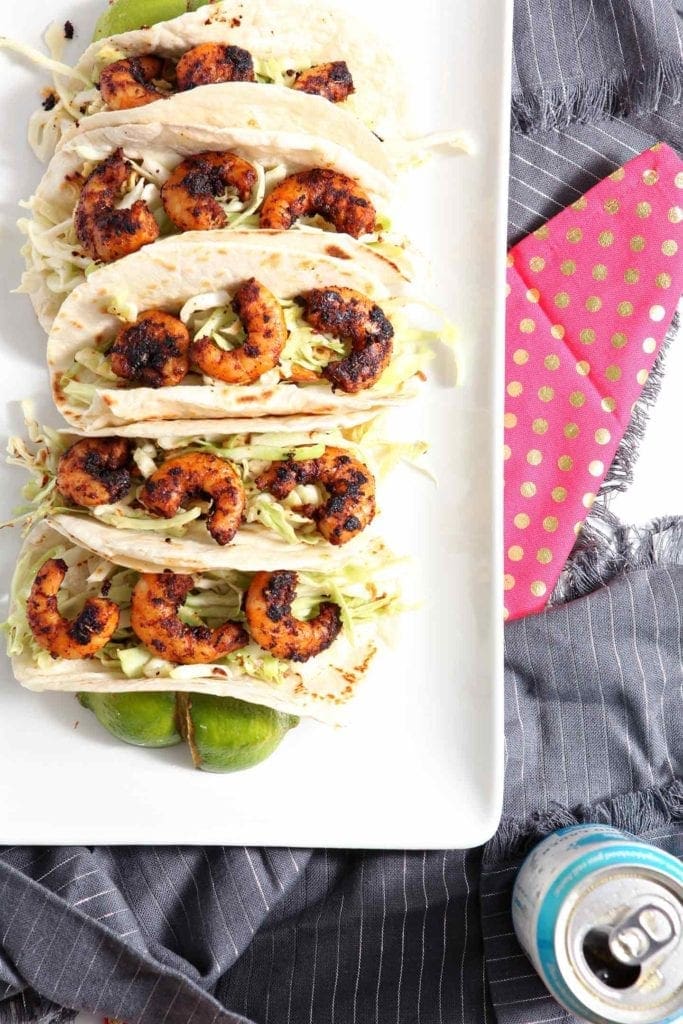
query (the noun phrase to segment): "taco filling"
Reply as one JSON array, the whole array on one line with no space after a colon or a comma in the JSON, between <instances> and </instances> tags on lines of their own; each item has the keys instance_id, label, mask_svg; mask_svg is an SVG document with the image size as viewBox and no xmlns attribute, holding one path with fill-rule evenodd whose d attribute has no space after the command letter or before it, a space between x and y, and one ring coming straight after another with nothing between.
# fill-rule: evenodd
<instances>
[{"instance_id":1,"label":"taco filling","mask_svg":"<svg viewBox=\"0 0 683 1024\"><path fill-rule=\"evenodd\" d=\"M348 234L398 266L407 265L406 240L392 234L389 216L376 210L374 201L360 182L338 171L315 167L291 174L277 154L246 158L228 150L210 150L183 157L172 149L131 156L120 146L101 159L102 146L88 142L87 135L70 154L59 153L35 195L23 205L31 214L18 222L28 241L22 251L27 266L20 290L30 295L46 291L51 313L55 313L66 296L100 265L116 261L163 238L190 231L227 230L316 230ZM140 152L141 145L128 148Z\"/></svg>"},{"instance_id":2,"label":"taco filling","mask_svg":"<svg viewBox=\"0 0 683 1024\"><path fill-rule=\"evenodd\" d=\"M379 542L362 565L347 564L325 573L307 571L241 572L226 570L187 575L161 571L143 574L115 565L83 547L69 545L56 531L43 529L26 547L13 578L11 615L7 623L8 645L20 681L34 689L95 690L200 690L222 694L236 693L248 700L271 695L271 707L283 703L294 708L323 701L342 705L353 693L355 683L365 672L383 621L402 610L395 581L396 560ZM334 677L337 693L316 690L316 679L326 688Z\"/></svg>"},{"instance_id":3,"label":"taco filling","mask_svg":"<svg viewBox=\"0 0 683 1024\"><path fill-rule=\"evenodd\" d=\"M375 478L387 474L400 459L415 460L427 449L423 443L385 442L372 423L333 432L243 434L161 439L82 438L61 434L29 420L30 441L15 436L8 441L9 462L29 471L32 477L22 490L27 503L16 514L27 530L50 515L71 516L98 523L123 536L134 533L139 543L148 545L151 534L207 544L207 564L215 547L233 544L239 539L258 547L258 538L264 531L286 544L320 548L341 547L361 536L376 514Z\"/></svg>"}]
</instances>

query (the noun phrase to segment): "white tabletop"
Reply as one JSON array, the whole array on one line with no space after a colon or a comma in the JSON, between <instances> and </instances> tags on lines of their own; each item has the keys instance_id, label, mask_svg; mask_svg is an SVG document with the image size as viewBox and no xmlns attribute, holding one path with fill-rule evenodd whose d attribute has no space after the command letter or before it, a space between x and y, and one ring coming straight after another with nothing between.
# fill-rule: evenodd
<instances>
[{"instance_id":1,"label":"white tabletop","mask_svg":"<svg viewBox=\"0 0 683 1024\"><path fill-rule=\"evenodd\" d=\"M640 457L636 465L633 484L626 492L615 497L610 508L624 523L643 525L652 518L670 515L683 515L683 473L681 473L679 447L683 432L683 329L669 348L666 363L666 371L657 403L651 414L646 434L641 444ZM683 303L680 304L679 315L683 315Z\"/></svg>"}]
</instances>

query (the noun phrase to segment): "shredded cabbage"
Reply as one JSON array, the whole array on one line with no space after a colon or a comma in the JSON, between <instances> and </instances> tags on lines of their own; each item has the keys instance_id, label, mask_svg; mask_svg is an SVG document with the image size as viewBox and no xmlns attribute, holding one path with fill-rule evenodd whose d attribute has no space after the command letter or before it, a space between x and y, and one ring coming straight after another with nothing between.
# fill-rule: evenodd
<instances>
[{"instance_id":1,"label":"shredded cabbage","mask_svg":"<svg viewBox=\"0 0 683 1024\"><path fill-rule=\"evenodd\" d=\"M115 680L142 676L173 679L200 678L215 675L216 667L224 667L227 675L235 670L275 686L281 682L289 667L289 661L278 660L251 642L244 648L205 666L177 666L158 657L141 645L130 624L131 594L139 575L133 571L120 568L78 548L60 544L47 551L28 550L19 561L12 584L11 614L4 626L9 656L29 654L37 668L48 670L53 663L51 656L38 645L28 624L26 608L28 596L37 571L48 558L62 558L69 569L60 591L60 612L67 617L75 617L87 598L100 596L106 581L105 594L119 605L121 612L119 627L112 641L94 657L110 670ZM398 560L384 552L362 565L346 565L328 573L302 572L298 573L297 596L292 609L296 617L306 619L316 615L322 602L333 599L341 608L344 631L351 642L359 623L376 622L378 631L383 619L405 611L394 578ZM232 571L203 573L179 614L186 623L214 628L227 620L244 621L243 597L253 574Z\"/></svg>"},{"instance_id":2,"label":"shredded cabbage","mask_svg":"<svg viewBox=\"0 0 683 1024\"><path fill-rule=\"evenodd\" d=\"M391 362L371 390L378 395L397 395L415 376L424 379L428 366L435 354L435 346L440 343L454 351L456 336L455 328L437 307L411 299L397 297L381 301L381 305L394 327L393 352ZM331 360L343 358L349 348L346 343L330 335L317 333L303 318L301 308L292 300L281 300L289 335L277 367L263 374L258 383L269 386L283 382L305 387L308 382L301 374L309 374L316 386L329 386L321 373ZM240 345L245 337L242 325L233 310L226 292L216 292L190 298L178 313L194 339L208 337L221 349L230 350ZM60 388L74 406L88 408L96 398L98 389L123 384L113 373L105 349L79 349L72 365L60 378ZM192 374L183 383L193 386L216 384L213 379ZM126 307L127 297L115 297L109 305L109 310Z\"/></svg>"},{"instance_id":3,"label":"shredded cabbage","mask_svg":"<svg viewBox=\"0 0 683 1024\"><path fill-rule=\"evenodd\" d=\"M82 117L106 110L98 85L102 70L108 65L129 55L106 41L101 45L91 73L87 74L65 63L62 59L65 41L62 25L54 22L46 32L45 41L50 55L0 35L0 47L19 54L38 67L51 73L54 92L58 101L50 111L40 110L32 116L28 140L39 158L44 161L52 155L62 134ZM284 88L293 86L298 73L310 67L312 61L304 54L295 54L283 59L254 57L255 80L262 84L274 84ZM364 117L363 107L352 94L344 103L360 118ZM172 91L172 86L165 78L154 81L158 89Z\"/></svg>"},{"instance_id":4,"label":"shredded cabbage","mask_svg":"<svg viewBox=\"0 0 683 1024\"><path fill-rule=\"evenodd\" d=\"M32 216L19 219L18 226L27 239L22 251L26 266L19 292L30 293L44 280L49 290L62 300L98 266L83 250L76 235L73 213L66 217L68 196L58 193L53 200L35 196L22 204ZM157 221L161 238L174 234L178 231L165 213L160 190L182 157L151 152L136 160L128 158L132 168L126 187L117 204L120 209L130 208L137 200L144 200ZM286 175L285 165L278 165L266 171L259 162L253 162L257 180L251 195L245 202L231 188L222 196L215 197L226 213L229 228L258 227L257 212L267 192ZM100 148L82 145L76 150L84 163L76 170L85 179L108 153ZM109 311L127 321L136 320L137 310L127 297L113 296ZM77 196L75 189L72 197L74 208Z\"/></svg>"},{"instance_id":5,"label":"shredded cabbage","mask_svg":"<svg viewBox=\"0 0 683 1024\"><path fill-rule=\"evenodd\" d=\"M415 462L427 448L423 443L388 442L383 438L369 438L370 426L364 426L365 440L361 438L359 428L323 433L228 435L198 439L139 440L133 443L132 458L142 477L147 480L168 458L197 451L209 452L231 462L239 472L246 494L245 520L247 524L257 524L291 544L326 545L309 515L302 515L302 506L316 507L326 500L325 488L317 484L298 486L286 499L280 500L256 487L256 478L274 462L292 460L297 461L321 458L327 446L344 447L368 465L376 476L384 476L402 459ZM198 502L169 519L154 516L136 501L142 484L135 485L127 497L114 504L85 508L71 505L55 488L59 460L71 442L61 434L37 423L30 403L23 403L28 439L13 436L8 443L8 463L24 469L31 475L22 492L26 504L17 510L11 523L22 522L25 533L37 522L53 514L64 513L88 517L120 530L156 532L175 537L206 538L205 525L199 521L207 509L205 504Z\"/></svg>"}]
</instances>

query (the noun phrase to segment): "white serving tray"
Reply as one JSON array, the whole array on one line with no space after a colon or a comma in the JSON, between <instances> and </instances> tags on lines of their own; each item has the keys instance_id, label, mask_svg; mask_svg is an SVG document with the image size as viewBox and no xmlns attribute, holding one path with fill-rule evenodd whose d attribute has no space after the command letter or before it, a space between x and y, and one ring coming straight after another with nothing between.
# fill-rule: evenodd
<instances>
[{"instance_id":1,"label":"white serving tray","mask_svg":"<svg viewBox=\"0 0 683 1024\"><path fill-rule=\"evenodd\" d=\"M415 555L415 599L424 598L424 606L401 621L396 648L378 658L357 702L351 726L335 731L313 723L302 724L263 766L237 775L215 776L192 771L184 747L157 752L132 748L110 738L72 696L24 692L13 680L7 661L0 661L0 843L25 844L179 843L398 848L455 848L480 844L495 831L500 811L503 767L502 662L502 468L500 459L503 334L502 309L509 113L510 3L425 0L419 5L383 0L343 0L372 22L400 55L411 86L414 120L420 132L456 127L468 131L477 149L471 157L438 158L413 176L400 205L398 221L433 263L433 281L425 296L443 306L460 325L460 386L453 388L445 361L420 400L397 416L400 433L428 439L439 487L409 469L398 471L381 495L384 530L393 546ZM26 145L26 124L44 81L39 71L0 53L1 207L0 292L0 410L3 436L20 428L19 398L40 396L43 415L60 425L46 395L45 340L26 297L8 294L21 275L17 201L31 193L42 171ZM84 49L102 0L25 0L2 8L0 33L36 46L48 18L73 21L77 34L68 58ZM5 518L18 503L22 472L2 466L0 470L0 517ZM2 588L7 591L20 539L16 530L0 533Z\"/></svg>"}]
</instances>

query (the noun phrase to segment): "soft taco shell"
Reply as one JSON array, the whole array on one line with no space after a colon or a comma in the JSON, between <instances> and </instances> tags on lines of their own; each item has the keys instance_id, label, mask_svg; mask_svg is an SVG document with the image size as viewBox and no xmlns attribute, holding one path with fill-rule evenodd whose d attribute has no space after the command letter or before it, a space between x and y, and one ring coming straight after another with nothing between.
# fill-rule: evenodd
<instances>
[{"instance_id":1,"label":"soft taco shell","mask_svg":"<svg viewBox=\"0 0 683 1024\"><path fill-rule=\"evenodd\" d=\"M200 692L233 697L295 715L306 716L331 724L342 724L346 718L346 710L378 649L372 625L367 629L357 629L353 645L342 633L328 650L305 664L291 666L282 682L268 684L245 675L235 669L216 666L212 678L130 678L103 665L95 660L55 660L48 670L41 670L34 663L29 652L12 658L15 679L31 691L91 692L128 692L153 691ZM38 557L41 550L46 553L65 539L58 525L41 524L26 541L24 551L30 548Z\"/></svg>"},{"instance_id":2,"label":"soft taco shell","mask_svg":"<svg viewBox=\"0 0 683 1024\"><path fill-rule=\"evenodd\" d=\"M348 148L314 133L307 134L285 121L281 128L222 128L204 124L202 118L205 107L221 103L219 97L211 96L209 104L195 104L192 110L176 110L177 123L154 120L131 120L75 134L60 148L51 161L32 201L38 210L46 203L56 224L73 218L80 192L75 176L85 161L100 162L122 147L126 157L132 160L155 157L170 170L190 155L208 151L234 153L251 162L258 162L267 170L282 165L288 174L315 167L331 167L358 181L368 193L378 209L386 210L392 184L387 177ZM52 290L48 283L51 271L38 267L28 252L27 269L22 279L22 290L29 295L41 325L48 333L65 295ZM170 116L177 105L187 109L187 100L193 93L173 98L162 105L163 113ZM149 107L120 113L128 115L149 113Z\"/></svg>"},{"instance_id":3,"label":"soft taco shell","mask_svg":"<svg viewBox=\"0 0 683 1024\"><path fill-rule=\"evenodd\" d=\"M202 86L188 92L175 94L166 99L134 109L101 112L82 119L78 126L65 132L59 148L71 145L84 133L125 128L130 125L154 126L183 125L205 129L232 130L247 143L260 133L268 136L309 134L320 143L325 139L325 150L331 155L339 152L342 159L366 164L385 182L395 177L397 171L391 150L361 122L342 107L320 98L286 88L245 82L236 82Z\"/></svg>"},{"instance_id":4,"label":"soft taco shell","mask_svg":"<svg viewBox=\"0 0 683 1024\"><path fill-rule=\"evenodd\" d=\"M224 546L218 545L205 529L206 539L165 537L154 531L122 530L92 518L61 513L50 517L50 521L73 543L101 553L107 559L140 572L156 572L159 565L167 566L179 573L191 573L225 568L243 571L267 571L307 569L313 571L322 571L355 558L363 558L372 541L372 532L369 528L341 548L328 544L290 544L273 532L254 524L242 524L233 542Z\"/></svg>"},{"instance_id":5,"label":"soft taco shell","mask_svg":"<svg viewBox=\"0 0 683 1024\"><path fill-rule=\"evenodd\" d=\"M254 276L281 299L289 299L314 287L349 286L378 301L402 293L405 283L393 264L346 236L317 232L234 232L193 232L171 237L95 272L66 299L54 323L48 343L48 360L54 398L60 412L71 425L85 432L135 423L135 433L144 436L141 425L150 420L189 420L184 433L193 433L192 420L214 420L214 432L233 432L230 420L276 416L326 415L342 424L348 413L371 412L414 394L408 386L399 395L374 394L372 388L350 396L320 384L301 386L290 384L233 386L222 383L153 389L145 387L101 388L87 410L73 405L62 390L61 379L79 349L110 340L120 328L120 321L106 310L113 297L133 304L140 311L160 308L176 314L189 298L223 289L232 292L245 280Z\"/></svg>"},{"instance_id":6,"label":"soft taco shell","mask_svg":"<svg viewBox=\"0 0 683 1024\"><path fill-rule=\"evenodd\" d=\"M124 56L154 54L176 59L189 49L202 43L217 42L238 46L249 51L255 59L284 61L286 67L304 67L340 60L347 61L353 77L356 93L345 102L346 111L352 111L381 135L399 133L405 114L406 101L396 61L368 26L337 6L303 0L224 0L147 28L116 35L90 44L75 68L92 78L103 53L113 50ZM283 87L267 85L262 88L282 91L291 91ZM313 100L332 105L318 97L309 97Z\"/></svg>"}]
</instances>

